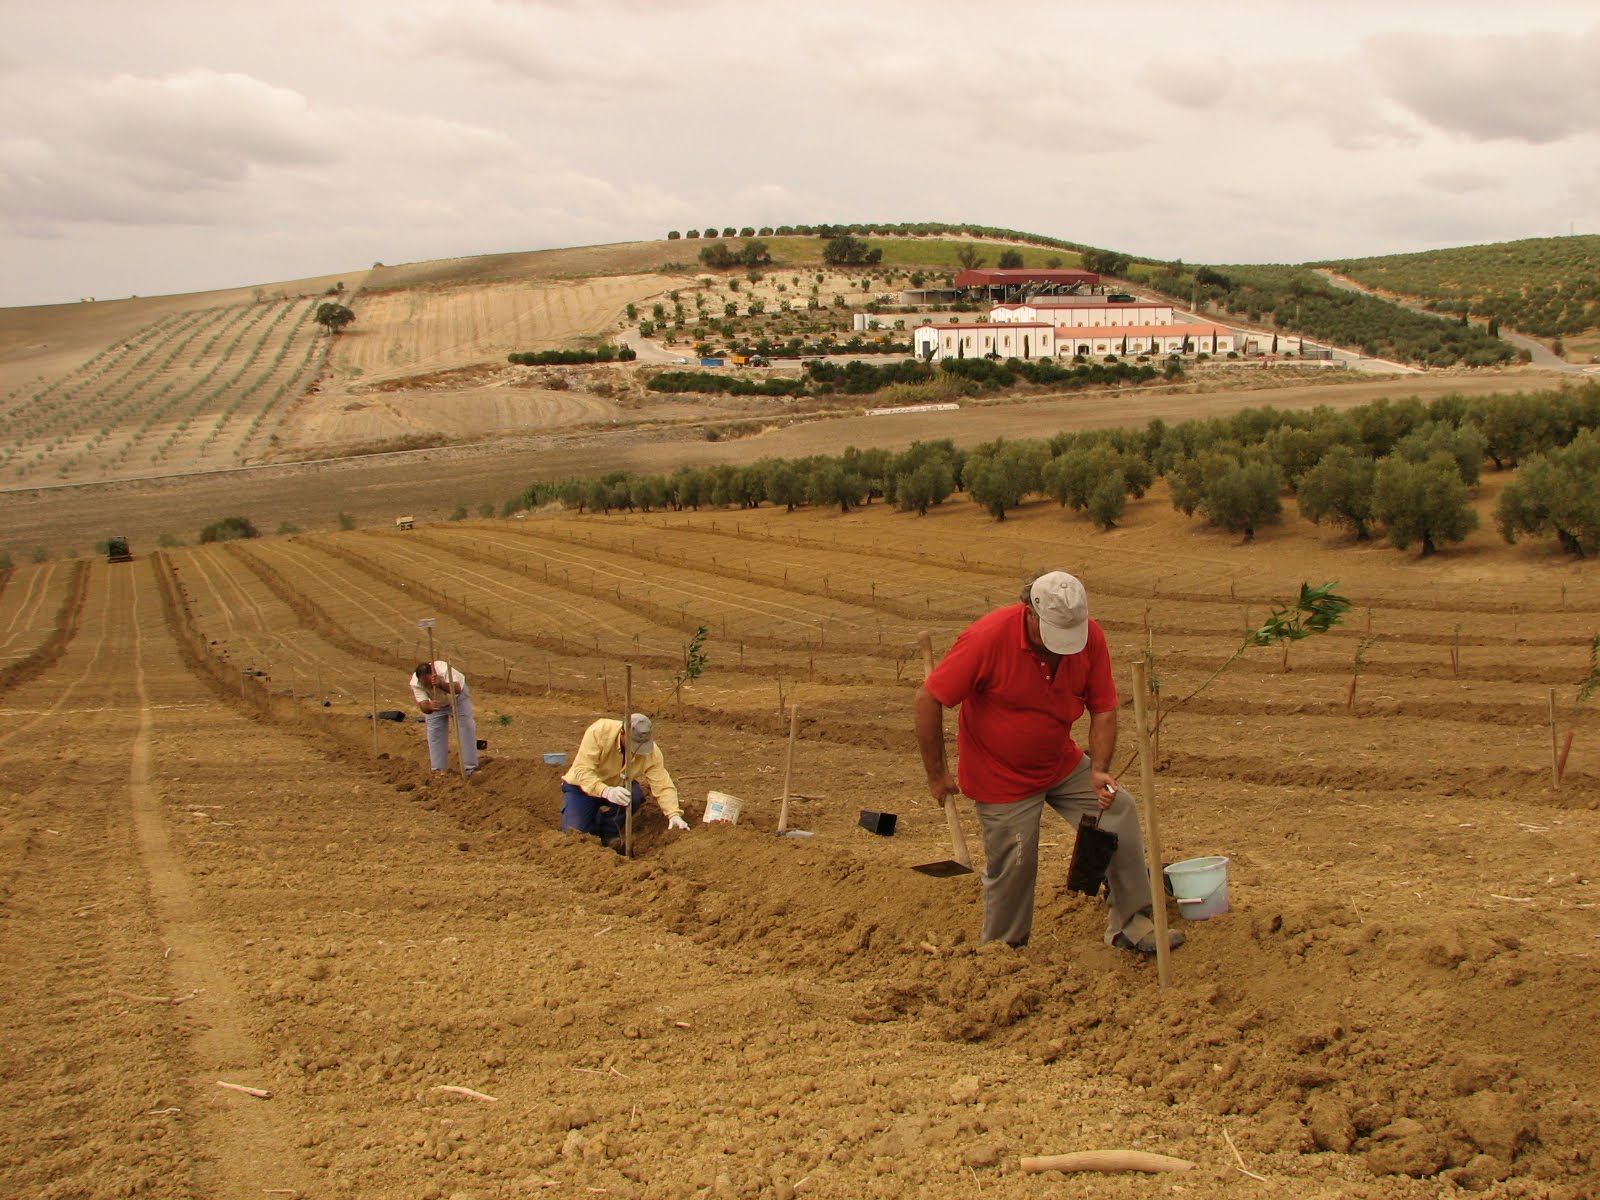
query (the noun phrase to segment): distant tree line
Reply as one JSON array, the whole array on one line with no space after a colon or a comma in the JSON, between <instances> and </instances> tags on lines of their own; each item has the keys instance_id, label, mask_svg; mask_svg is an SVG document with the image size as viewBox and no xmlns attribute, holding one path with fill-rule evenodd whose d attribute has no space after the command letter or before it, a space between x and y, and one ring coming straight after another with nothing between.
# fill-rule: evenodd
<instances>
[{"instance_id":1,"label":"distant tree line","mask_svg":"<svg viewBox=\"0 0 1600 1200\"><path fill-rule=\"evenodd\" d=\"M769 247L765 241L751 237L737 251L724 242L720 241L702 248L699 253L699 262L711 269L754 268L768 265L773 261Z\"/></svg>"},{"instance_id":2,"label":"distant tree line","mask_svg":"<svg viewBox=\"0 0 1600 1200\"><path fill-rule=\"evenodd\" d=\"M1022 382L1071 390L1093 386L1148 382L1163 373L1148 364L1118 363L1082 363L1066 366L1050 360L976 359L944 359L936 365L911 359L880 365L855 360L844 364L825 361L809 362L801 379L750 380L718 371L664 371L653 376L646 385L652 390L675 393L696 392L749 395L872 394L896 385L923 385L944 378L967 382L967 393L1002 390Z\"/></svg>"},{"instance_id":3,"label":"distant tree line","mask_svg":"<svg viewBox=\"0 0 1600 1200\"><path fill-rule=\"evenodd\" d=\"M551 350L535 352L510 352L506 359L510 364L530 366L545 365L567 365L634 361L638 354L632 347L620 347L607 343L590 350Z\"/></svg>"},{"instance_id":4,"label":"distant tree line","mask_svg":"<svg viewBox=\"0 0 1600 1200\"><path fill-rule=\"evenodd\" d=\"M1246 538L1282 518L1285 497L1294 497L1303 518L1344 528L1359 543L1380 534L1394 547L1428 555L1467 536L1478 524L1472 497L1484 464L1517 471L1498 504L1494 520L1508 543L1525 534L1552 539L1564 551L1584 558L1600 551L1600 383L1557 391L1476 398L1448 395L1426 404L1414 397L1338 412L1325 408L1299 413L1263 408L1170 426L1156 418L1144 428L1064 432L1047 439L990 442L966 452L948 440L915 444L901 453L849 447L842 456L763 460L749 466L681 467L668 476L609 475L532 485L506 507L528 509L554 501L580 512L760 506L837 506L843 511L879 499L920 514L962 491L998 520L1031 497L1046 497L1108 529L1123 515L1128 498L1142 497L1157 477L1165 478L1174 508Z\"/></svg>"},{"instance_id":5,"label":"distant tree line","mask_svg":"<svg viewBox=\"0 0 1600 1200\"><path fill-rule=\"evenodd\" d=\"M1084 244L1013 229L965 223L927 222L896 222L892 223L796 224L735 227L692 229L682 232L673 229L666 234L667 240L728 237L815 236L826 240L841 237L969 237L1015 242L1082 253L1104 253Z\"/></svg>"}]
</instances>

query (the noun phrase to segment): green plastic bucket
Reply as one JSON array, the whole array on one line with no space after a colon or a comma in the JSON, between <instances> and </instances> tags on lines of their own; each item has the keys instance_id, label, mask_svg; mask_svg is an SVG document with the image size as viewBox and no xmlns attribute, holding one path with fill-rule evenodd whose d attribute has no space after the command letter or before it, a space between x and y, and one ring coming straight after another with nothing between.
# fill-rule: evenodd
<instances>
[{"instance_id":1,"label":"green plastic bucket","mask_svg":"<svg viewBox=\"0 0 1600 1200\"><path fill-rule=\"evenodd\" d=\"M1164 871L1182 917L1192 920L1204 919L1229 911L1227 887L1227 869L1229 858L1222 856L1208 856L1178 862L1165 867Z\"/></svg>"}]
</instances>

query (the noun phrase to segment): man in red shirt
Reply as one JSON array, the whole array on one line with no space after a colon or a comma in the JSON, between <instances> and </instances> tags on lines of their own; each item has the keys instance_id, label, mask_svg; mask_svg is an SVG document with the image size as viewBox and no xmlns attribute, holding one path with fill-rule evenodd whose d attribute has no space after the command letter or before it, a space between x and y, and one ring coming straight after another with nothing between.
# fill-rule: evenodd
<instances>
[{"instance_id":1,"label":"man in red shirt","mask_svg":"<svg viewBox=\"0 0 1600 1200\"><path fill-rule=\"evenodd\" d=\"M1098 813L1100 827L1117 835L1119 844L1108 867L1108 944L1152 954L1155 949L1151 891L1136 804L1109 771L1116 744L1118 700L1104 632L1089 616L1086 592L1076 577L1058 570L1040 576L1023 589L1022 603L991 612L965 629L916 694L916 730L931 794L937 803L959 790L975 800L986 854L982 940L1025 945L1032 931L1041 813L1047 803L1075 828L1081 814ZM946 765L943 710L960 705L958 733L959 786ZM1071 737L1072 723L1087 709L1089 713L1088 754ZM1170 945L1180 945L1184 935L1171 931Z\"/></svg>"}]
</instances>

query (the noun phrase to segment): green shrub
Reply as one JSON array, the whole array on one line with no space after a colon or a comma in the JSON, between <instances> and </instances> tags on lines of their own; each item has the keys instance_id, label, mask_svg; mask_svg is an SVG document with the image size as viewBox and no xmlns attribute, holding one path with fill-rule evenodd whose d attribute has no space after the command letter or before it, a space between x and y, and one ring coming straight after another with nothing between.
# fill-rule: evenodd
<instances>
[{"instance_id":1,"label":"green shrub","mask_svg":"<svg viewBox=\"0 0 1600 1200\"><path fill-rule=\"evenodd\" d=\"M200 532L198 540L201 544L230 540L245 539L252 539L260 536L259 532L248 518L240 516L230 516L206 526Z\"/></svg>"}]
</instances>

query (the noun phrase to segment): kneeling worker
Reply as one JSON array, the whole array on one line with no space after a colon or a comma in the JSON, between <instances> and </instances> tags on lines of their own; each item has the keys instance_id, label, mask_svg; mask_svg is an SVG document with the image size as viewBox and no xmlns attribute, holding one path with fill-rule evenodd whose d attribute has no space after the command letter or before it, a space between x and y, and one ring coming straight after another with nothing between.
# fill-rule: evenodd
<instances>
[{"instance_id":1,"label":"kneeling worker","mask_svg":"<svg viewBox=\"0 0 1600 1200\"><path fill-rule=\"evenodd\" d=\"M611 848L620 850L627 806L637 811L644 801L646 788L667 818L669 830L687 831L689 827L683 817L676 787L667 771L661 751L654 741L652 720L643 713L633 713L627 731L619 719L600 718L586 729L571 765L562 780L563 805L562 830L596 835ZM624 777L624 735L627 739L627 773Z\"/></svg>"}]
</instances>

